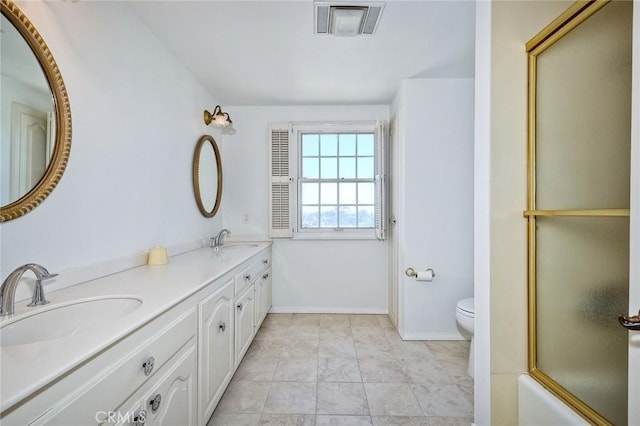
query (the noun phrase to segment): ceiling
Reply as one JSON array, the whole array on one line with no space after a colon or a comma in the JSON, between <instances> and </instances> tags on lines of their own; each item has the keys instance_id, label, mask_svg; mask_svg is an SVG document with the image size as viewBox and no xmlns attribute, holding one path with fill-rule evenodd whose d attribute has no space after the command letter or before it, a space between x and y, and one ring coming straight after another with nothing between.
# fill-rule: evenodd
<instances>
[{"instance_id":1,"label":"ceiling","mask_svg":"<svg viewBox=\"0 0 640 426\"><path fill-rule=\"evenodd\" d=\"M465 78L474 76L475 3L471 1L387 1L375 35L355 37L338 37L314 34L314 4L312 0L268 1L210 1L155 1L127 2L128 6L196 77L221 104L239 106L292 105L389 104L396 93L401 80L408 78ZM342 4L354 3L338 0Z\"/></svg>"}]
</instances>

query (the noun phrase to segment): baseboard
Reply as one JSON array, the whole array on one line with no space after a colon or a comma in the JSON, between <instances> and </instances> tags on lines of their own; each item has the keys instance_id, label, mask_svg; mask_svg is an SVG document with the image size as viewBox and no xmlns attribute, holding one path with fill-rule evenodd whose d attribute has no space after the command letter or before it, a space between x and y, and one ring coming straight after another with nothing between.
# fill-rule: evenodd
<instances>
[{"instance_id":1,"label":"baseboard","mask_svg":"<svg viewBox=\"0 0 640 426\"><path fill-rule=\"evenodd\" d=\"M383 308L365 308L357 307L359 308L337 307L299 307L273 306L270 311L270 313L316 313L339 314L370 314L387 315L387 309Z\"/></svg>"},{"instance_id":2,"label":"baseboard","mask_svg":"<svg viewBox=\"0 0 640 426\"><path fill-rule=\"evenodd\" d=\"M470 340L459 333L446 333L428 332L423 333L400 333L403 340L421 340L444 341L459 341Z\"/></svg>"}]
</instances>

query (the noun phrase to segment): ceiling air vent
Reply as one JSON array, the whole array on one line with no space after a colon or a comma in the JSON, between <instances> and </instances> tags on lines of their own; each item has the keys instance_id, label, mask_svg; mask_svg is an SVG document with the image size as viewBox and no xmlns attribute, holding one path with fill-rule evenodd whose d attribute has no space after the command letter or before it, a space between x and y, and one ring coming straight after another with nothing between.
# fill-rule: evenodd
<instances>
[{"instance_id":1,"label":"ceiling air vent","mask_svg":"<svg viewBox=\"0 0 640 426\"><path fill-rule=\"evenodd\" d=\"M339 36L373 35L376 30L380 16L384 7L384 3L370 3L342 4L319 2L315 2L315 30L316 34L329 34Z\"/></svg>"}]
</instances>

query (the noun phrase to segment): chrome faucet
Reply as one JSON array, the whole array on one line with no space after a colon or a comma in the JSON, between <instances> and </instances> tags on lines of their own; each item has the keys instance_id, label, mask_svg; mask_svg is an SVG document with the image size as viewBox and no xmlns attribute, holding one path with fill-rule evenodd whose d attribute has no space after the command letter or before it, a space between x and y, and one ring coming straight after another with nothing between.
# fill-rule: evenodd
<instances>
[{"instance_id":1,"label":"chrome faucet","mask_svg":"<svg viewBox=\"0 0 640 426\"><path fill-rule=\"evenodd\" d=\"M211 247L216 248L220 248L223 244L225 236L229 235L232 233L227 229L222 229L216 236L211 238Z\"/></svg>"},{"instance_id":2,"label":"chrome faucet","mask_svg":"<svg viewBox=\"0 0 640 426\"><path fill-rule=\"evenodd\" d=\"M45 298L42 281L55 277L59 274L50 274L47 269L37 264L30 263L16 268L5 280L0 287L0 316L6 316L14 313L16 289L24 273L29 270L35 274L36 278L36 283L32 297L32 301L28 306L34 306L43 305L49 303Z\"/></svg>"}]
</instances>

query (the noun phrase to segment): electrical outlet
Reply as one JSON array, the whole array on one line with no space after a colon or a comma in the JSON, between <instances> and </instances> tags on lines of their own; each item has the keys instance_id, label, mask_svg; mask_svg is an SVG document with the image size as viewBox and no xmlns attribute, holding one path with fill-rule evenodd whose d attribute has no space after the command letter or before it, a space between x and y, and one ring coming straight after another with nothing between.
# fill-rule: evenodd
<instances>
[{"instance_id":1,"label":"electrical outlet","mask_svg":"<svg viewBox=\"0 0 640 426\"><path fill-rule=\"evenodd\" d=\"M249 223L249 217L248 213L244 213L242 217L242 223L247 224Z\"/></svg>"}]
</instances>

